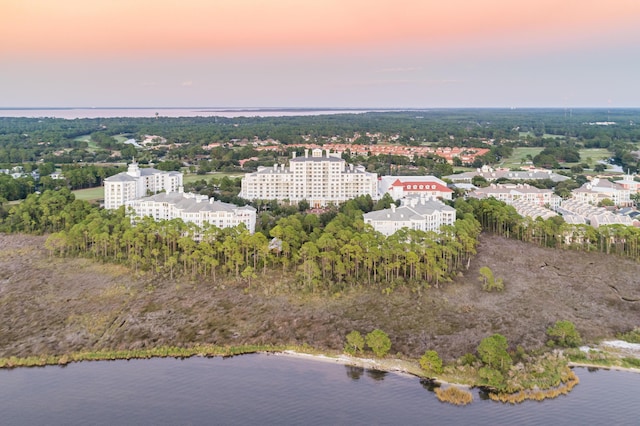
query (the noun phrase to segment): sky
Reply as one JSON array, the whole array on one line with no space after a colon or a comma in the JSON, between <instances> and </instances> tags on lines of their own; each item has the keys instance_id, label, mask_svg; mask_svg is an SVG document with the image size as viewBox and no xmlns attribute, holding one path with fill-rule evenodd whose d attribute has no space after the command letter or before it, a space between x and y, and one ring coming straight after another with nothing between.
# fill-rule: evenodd
<instances>
[{"instance_id":1,"label":"sky","mask_svg":"<svg viewBox=\"0 0 640 426\"><path fill-rule=\"evenodd\" d=\"M640 0L118 0L0 0L0 108L75 107L312 107L377 108L496 107L640 107Z\"/></svg>"}]
</instances>

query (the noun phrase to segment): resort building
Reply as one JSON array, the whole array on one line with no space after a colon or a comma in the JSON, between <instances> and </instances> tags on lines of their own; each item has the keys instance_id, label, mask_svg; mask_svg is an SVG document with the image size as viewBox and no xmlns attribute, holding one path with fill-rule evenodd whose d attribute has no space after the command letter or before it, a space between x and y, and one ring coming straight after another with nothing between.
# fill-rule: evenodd
<instances>
[{"instance_id":1,"label":"resort building","mask_svg":"<svg viewBox=\"0 0 640 426\"><path fill-rule=\"evenodd\" d=\"M605 179L594 178L591 181L584 184L579 188L572 191L572 197L578 201L589 204L597 205L604 200L607 199L611 200L616 206L621 207L630 206L632 203L630 197L631 191L623 186Z\"/></svg>"},{"instance_id":2,"label":"resort building","mask_svg":"<svg viewBox=\"0 0 640 426\"><path fill-rule=\"evenodd\" d=\"M289 162L289 167L276 164L272 167L259 167L256 172L245 175L242 179L240 197L251 200L257 199L287 201L292 204L305 200L314 208L326 206L330 204L338 204L362 195L369 195L373 198L377 199L377 175L366 171L364 167L351 164L347 165L345 160L327 151L324 155L322 149L315 149L310 153L306 149L304 157L293 157Z\"/></svg>"},{"instance_id":3,"label":"resort building","mask_svg":"<svg viewBox=\"0 0 640 426\"><path fill-rule=\"evenodd\" d=\"M256 218L256 209L250 206L239 207L235 205L213 200L204 195L181 192L162 193L126 202L127 207L133 209L135 216L140 217L148 216L158 220L169 220L178 218L187 223L193 223L202 228L206 223L221 228L235 227L243 223L252 234L255 230Z\"/></svg>"},{"instance_id":4,"label":"resort building","mask_svg":"<svg viewBox=\"0 0 640 426\"><path fill-rule=\"evenodd\" d=\"M471 197L481 199L492 197L508 204L512 204L517 200L525 201L529 204L537 206L546 206L551 209L554 209L561 204L561 198L554 194L552 190L546 189L541 189L525 184L493 184L484 188L478 188L468 194Z\"/></svg>"},{"instance_id":5,"label":"resort building","mask_svg":"<svg viewBox=\"0 0 640 426\"><path fill-rule=\"evenodd\" d=\"M378 194L381 199L387 192L395 200L401 199L405 197L416 196L421 196L425 198L439 198L447 200L452 200L453 190L447 187L447 184L434 176L382 176L378 182Z\"/></svg>"},{"instance_id":6,"label":"resort building","mask_svg":"<svg viewBox=\"0 0 640 426\"><path fill-rule=\"evenodd\" d=\"M456 219L456 213L455 209L435 199L429 199L422 197L413 197L402 200L404 204L399 207L392 205L390 209L369 212L363 215L365 224L369 224L377 231L387 236L390 236L400 229L405 228L417 230L439 232L442 225L453 225Z\"/></svg>"},{"instance_id":7,"label":"resort building","mask_svg":"<svg viewBox=\"0 0 640 426\"><path fill-rule=\"evenodd\" d=\"M116 209L130 201L147 195L164 191L168 193L172 192L176 192L183 186L183 177L182 173L171 171L167 172L158 170L153 168L139 168L135 161L128 166L127 172L123 172L107 178L104 181L105 194L104 203L105 209Z\"/></svg>"}]
</instances>

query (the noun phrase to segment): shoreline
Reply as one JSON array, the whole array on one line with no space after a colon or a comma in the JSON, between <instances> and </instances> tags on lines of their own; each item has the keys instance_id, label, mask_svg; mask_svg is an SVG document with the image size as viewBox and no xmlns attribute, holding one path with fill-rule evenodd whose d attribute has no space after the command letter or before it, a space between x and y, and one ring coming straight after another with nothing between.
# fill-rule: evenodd
<instances>
[{"instance_id":1,"label":"shoreline","mask_svg":"<svg viewBox=\"0 0 640 426\"><path fill-rule=\"evenodd\" d=\"M598 368L596 369L611 370L629 372L633 373L640 374L640 369L636 368L617 366L611 366L598 364L575 362L572 361L568 362L568 367Z\"/></svg>"}]
</instances>

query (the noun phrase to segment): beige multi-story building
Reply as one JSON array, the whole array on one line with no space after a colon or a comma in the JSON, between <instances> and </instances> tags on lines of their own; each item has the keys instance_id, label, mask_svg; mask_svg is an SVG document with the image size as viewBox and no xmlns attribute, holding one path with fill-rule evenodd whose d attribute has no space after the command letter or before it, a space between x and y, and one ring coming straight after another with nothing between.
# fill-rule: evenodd
<instances>
[{"instance_id":1,"label":"beige multi-story building","mask_svg":"<svg viewBox=\"0 0 640 426\"><path fill-rule=\"evenodd\" d=\"M128 166L127 172L123 172L107 178L104 181L105 192L104 205L105 209L116 209L123 205L128 201L143 197L152 194L160 192L176 192L183 186L183 174L175 171L163 171L152 168L139 168L135 161Z\"/></svg>"},{"instance_id":2,"label":"beige multi-story building","mask_svg":"<svg viewBox=\"0 0 640 426\"><path fill-rule=\"evenodd\" d=\"M364 167L351 164L347 165L345 160L334 154L325 153L320 149L315 149L310 153L306 149L304 157L293 157L289 162L289 167L276 164L272 167L259 167L256 172L245 175L242 180L240 197L251 200L257 199L287 201L293 204L303 200L308 201L311 207L322 207L332 204L337 204L362 195L369 195L373 198L377 199L377 175L366 171Z\"/></svg>"},{"instance_id":3,"label":"beige multi-story building","mask_svg":"<svg viewBox=\"0 0 640 426\"><path fill-rule=\"evenodd\" d=\"M604 200L607 199L611 200L616 206L623 207L633 205L630 197L631 191L622 185L603 179L595 178L572 191L572 197L578 201L589 204L597 205Z\"/></svg>"}]
</instances>

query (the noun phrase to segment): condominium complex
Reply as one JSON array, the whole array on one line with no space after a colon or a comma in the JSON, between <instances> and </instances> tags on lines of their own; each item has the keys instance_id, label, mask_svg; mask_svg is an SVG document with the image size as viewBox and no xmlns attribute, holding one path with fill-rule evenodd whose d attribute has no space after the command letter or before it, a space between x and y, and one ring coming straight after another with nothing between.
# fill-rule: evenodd
<instances>
[{"instance_id":1,"label":"condominium complex","mask_svg":"<svg viewBox=\"0 0 640 426\"><path fill-rule=\"evenodd\" d=\"M453 225L456 219L456 210L435 199L430 199L423 197L415 197L403 199L403 205L397 208L393 203L390 209L369 212L363 215L365 224L369 224L377 231L387 236L391 235L400 229L405 228L423 231L428 231L439 232L442 225Z\"/></svg>"},{"instance_id":2,"label":"condominium complex","mask_svg":"<svg viewBox=\"0 0 640 426\"><path fill-rule=\"evenodd\" d=\"M105 179L104 182L105 191L104 206L107 209L116 209L123 205L128 201L136 199L154 193L163 191L168 192L176 192L183 186L183 177L182 173L171 171L167 172L158 170L153 168L139 168L135 161L129 165L127 172L123 172Z\"/></svg>"},{"instance_id":3,"label":"condominium complex","mask_svg":"<svg viewBox=\"0 0 640 426\"><path fill-rule=\"evenodd\" d=\"M310 153L306 149L304 157L293 157L289 162L289 167L276 164L272 167L259 167L257 172L243 176L240 197L251 200L263 199L270 200L288 201L292 204L305 200L309 202L311 207L322 207L343 202L361 195L369 195L373 198L377 199L377 175L366 171L364 167L351 164L347 165L345 160L328 152L324 153L321 149L315 149Z\"/></svg>"},{"instance_id":4,"label":"condominium complex","mask_svg":"<svg viewBox=\"0 0 640 426\"><path fill-rule=\"evenodd\" d=\"M235 227L243 223L252 234L255 230L256 218L256 209L250 206L239 207L235 205L213 200L204 195L200 195L181 192L161 193L138 199L127 201L126 205L135 211L135 216L141 217L148 216L152 217L156 220L169 220L178 218L184 221L193 223L202 228L206 222L219 228Z\"/></svg>"}]
</instances>

